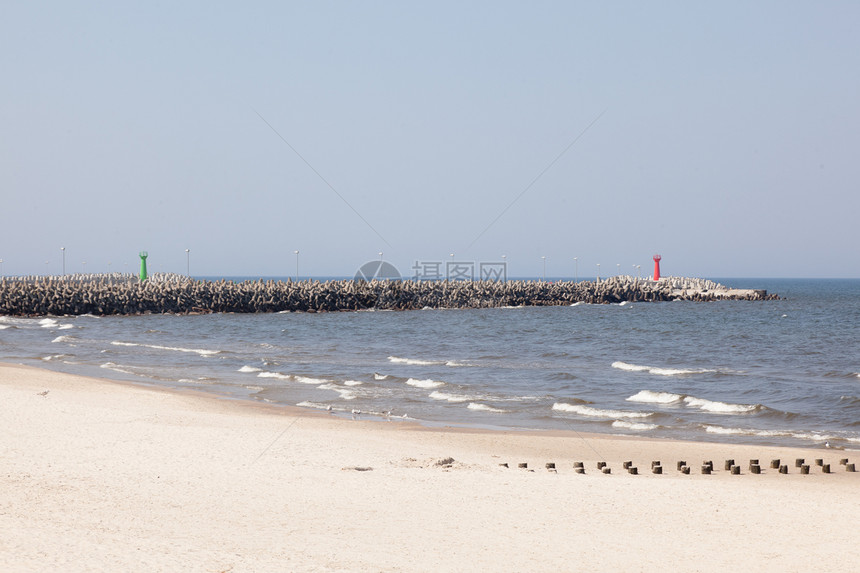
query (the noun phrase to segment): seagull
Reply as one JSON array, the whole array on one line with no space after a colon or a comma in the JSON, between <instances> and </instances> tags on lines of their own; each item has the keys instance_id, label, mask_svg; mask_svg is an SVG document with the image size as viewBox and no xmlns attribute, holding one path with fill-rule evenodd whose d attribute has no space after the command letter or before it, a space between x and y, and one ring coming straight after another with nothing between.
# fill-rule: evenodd
<instances>
[{"instance_id":1,"label":"seagull","mask_svg":"<svg viewBox=\"0 0 860 573\"><path fill-rule=\"evenodd\" d=\"M357 409L352 409L352 416L353 420L359 415L361 414L361 410Z\"/></svg>"},{"instance_id":2,"label":"seagull","mask_svg":"<svg viewBox=\"0 0 860 573\"><path fill-rule=\"evenodd\" d=\"M326 410L326 411L330 412L332 411L332 407L331 405L327 405Z\"/></svg>"}]
</instances>

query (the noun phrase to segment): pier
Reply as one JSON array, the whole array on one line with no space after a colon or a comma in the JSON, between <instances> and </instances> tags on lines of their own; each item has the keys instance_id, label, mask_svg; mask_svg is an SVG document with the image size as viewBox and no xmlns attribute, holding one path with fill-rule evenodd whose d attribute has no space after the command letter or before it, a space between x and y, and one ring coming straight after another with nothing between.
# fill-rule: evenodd
<instances>
[{"instance_id":1,"label":"pier","mask_svg":"<svg viewBox=\"0 0 860 573\"><path fill-rule=\"evenodd\" d=\"M0 315L20 316L69 315L132 315L154 313L207 313L326 312L372 310L409 310L447 308L486 308L520 306L560 306L578 303L603 304L638 302L745 300L750 301L774 300L780 297L757 289L734 289L703 279L664 277L657 281L643 280L635 277L618 276L596 281L565 281L549 282L536 280L484 281L404 281L308 280L298 281L252 280L239 282L198 280L181 275L155 273L143 282L133 275L116 273L101 275L36 276L0 279Z\"/></svg>"}]
</instances>

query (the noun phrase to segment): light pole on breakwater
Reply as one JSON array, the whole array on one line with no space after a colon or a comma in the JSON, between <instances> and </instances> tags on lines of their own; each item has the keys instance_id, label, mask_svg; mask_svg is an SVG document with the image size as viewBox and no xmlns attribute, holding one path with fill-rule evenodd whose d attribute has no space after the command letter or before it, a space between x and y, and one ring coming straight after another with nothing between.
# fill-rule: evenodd
<instances>
[{"instance_id":1,"label":"light pole on breakwater","mask_svg":"<svg viewBox=\"0 0 860 573\"><path fill-rule=\"evenodd\" d=\"M296 278L296 282L298 282L299 272L299 255L300 251L295 249L294 253L296 257L296 274L295 272Z\"/></svg>"}]
</instances>

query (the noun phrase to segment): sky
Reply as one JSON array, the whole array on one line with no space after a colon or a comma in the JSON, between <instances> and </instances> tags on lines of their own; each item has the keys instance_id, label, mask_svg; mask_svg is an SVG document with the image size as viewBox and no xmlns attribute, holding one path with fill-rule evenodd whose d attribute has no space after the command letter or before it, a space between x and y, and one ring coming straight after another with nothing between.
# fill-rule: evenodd
<instances>
[{"instance_id":1,"label":"sky","mask_svg":"<svg viewBox=\"0 0 860 573\"><path fill-rule=\"evenodd\" d=\"M64 248L66 272L136 271L139 251L147 250L149 270L208 276L289 276L323 276L351 276L364 263L382 256L407 277L416 261L507 262L509 276L567 276L624 273L650 274L652 254L661 253L662 274L705 277L860 277L860 2L373 2L29 2L5 0L0 21L0 274L61 274Z\"/></svg>"}]
</instances>

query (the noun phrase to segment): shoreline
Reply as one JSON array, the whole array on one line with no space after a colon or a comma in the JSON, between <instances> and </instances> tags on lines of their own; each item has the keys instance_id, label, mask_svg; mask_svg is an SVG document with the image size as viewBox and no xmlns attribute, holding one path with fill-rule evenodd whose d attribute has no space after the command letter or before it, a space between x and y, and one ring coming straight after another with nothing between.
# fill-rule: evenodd
<instances>
[{"instance_id":1,"label":"shoreline","mask_svg":"<svg viewBox=\"0 0 860 573\"><path fill-rule=\"evenodd\" d=\"M225 399L195 391L174 390L84 377L20 365L0 364L0 395L8 414L2 418L0 518L0 562L17 564L19 570L294 570L298 571L581 570L610 565L644 571L677 570L717 571L732 566L785 571L816 565L833 570L849 570L860 556L853 533L860 500L860 473L847 473L838 458L860 463L857 453L818 449L669 441L552 431L493 431L344 419L302 409ZM801 475L792 462L797 458L825 458L833 474L813 465L809 475ZM773 456L789 464L788 476L768 467ZM731 457L742 467L739 476L723 469L724 460ZM747 458L760 458L762 475L750 474ZM714 461L714 474L702 476L699 466L707 459ZM677 471L676 462L685 459L692 470L688 476ZM640 475L623 472L624 461L634 461ZM651 474L652 460L661 460L664 474ZM607 461L613 473L599 473L595 462ZM575 461L584 463L585 475L574 473Z\"/></svg>"}]
</instances>

